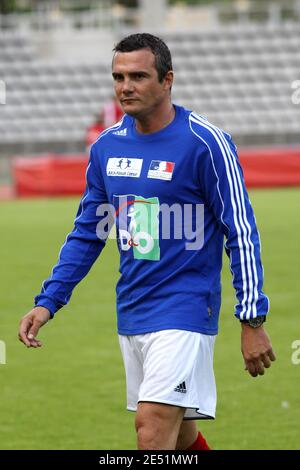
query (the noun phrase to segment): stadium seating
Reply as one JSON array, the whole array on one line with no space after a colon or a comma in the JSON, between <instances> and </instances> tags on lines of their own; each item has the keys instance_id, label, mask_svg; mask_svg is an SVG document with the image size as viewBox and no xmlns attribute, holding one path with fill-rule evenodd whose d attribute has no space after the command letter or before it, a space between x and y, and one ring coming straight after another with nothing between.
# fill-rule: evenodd
<instances>
[{"instance_id":1,"label":"stadium seating","mask_svg":"<svg viewBox=\"0 0 300 470\"><path fill-rule=\"evenodd\" d=\"M287 23L279 25L246 24L241 27L234 26L222 27L214 31L163 34L172 51L176 76L173 100L197 111L233 135L238 143L253 144L277 144L300 143L300 106L292 103L292 82L299 79L300 59L300 27L298 23ZM7 90L6 105L0 108L0 146L13 144L60 143L60 151L64 150L66 142L73 142L77 151L84 148L86 128L92 121L112 92L109 64L45 63L39 59L28 37L12 32L0 34L0 78L5 81Z\"/></svg>"}]
</instances>

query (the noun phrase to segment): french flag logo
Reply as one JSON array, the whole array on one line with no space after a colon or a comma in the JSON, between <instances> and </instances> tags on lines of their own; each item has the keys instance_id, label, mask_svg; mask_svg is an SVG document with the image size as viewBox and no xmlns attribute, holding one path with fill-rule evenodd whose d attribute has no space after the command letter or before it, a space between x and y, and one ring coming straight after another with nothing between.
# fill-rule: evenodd
<instances>
[{"instance_id":1,"label":"french flag logo","mask_svg":"<svg viewBox=\"0 0 300 470\"><path fill-rule=\"evenodd\" d=\"M148 178L153 178L165 180L169 181L172 179L173 171L176 163L172 162L162 161L152 160L148 171Z\"/></svg>"}]
</instances>

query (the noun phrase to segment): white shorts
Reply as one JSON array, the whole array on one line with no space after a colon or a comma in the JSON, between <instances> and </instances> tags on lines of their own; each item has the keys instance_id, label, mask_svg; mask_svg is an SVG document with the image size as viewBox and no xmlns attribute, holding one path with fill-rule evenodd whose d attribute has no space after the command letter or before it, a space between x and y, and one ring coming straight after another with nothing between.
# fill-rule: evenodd
<instances>
[{"instance_id":1,"label":"white shorts","mask_svg":"<svg viewBox=\"0 0 300 470\"><path fill-rule=\"evenodd\" d=\"M136 335L118 335L126 373L127 399L127 410L136 411L138 402L144 401L168 404L186 408L184 419L202 419L215 417L216 401L216 390L213 366L213 356L215 336L182 330L163 330L158 332Z\"/></svg>"}]
</instances>

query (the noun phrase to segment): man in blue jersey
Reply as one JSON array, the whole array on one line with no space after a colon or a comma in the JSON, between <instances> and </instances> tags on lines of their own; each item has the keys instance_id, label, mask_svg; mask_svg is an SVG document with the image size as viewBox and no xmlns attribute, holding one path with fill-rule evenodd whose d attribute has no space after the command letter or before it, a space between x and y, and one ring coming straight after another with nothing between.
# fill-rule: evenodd
<instances>
[{"instance_id":1,"label":"man in blue jersey","mask_svg":"<svg viewBox=\"0 0 300 470\"><path fill-rule=\"evenodd\" d=\"M74 227L62 248L58 262L35 300L35 308L21 319L19 338L28 347L41 347L41 342L37 338L38 331L70 298L73 289L87 273L105 245L112 219L116 223L121 275L117 285L117 311L119 340L125 366L127 390L127 408L136 412L137 449L210 449L197 427L195 419L215 417L216 395L213 367L214 341L217 333L221 296L220 278L224 235L237 298L235 315L241 322L242 351L246 370L254 377L263 374L275 358L269 338L263 326L269 307L268 299L262 291L263 271L260 256L260 242L251 205L249 201L234 144L228 135L197 114L171 103L173 75L170 51L164 42L149 34L134 34L120 41L115 49L112 70L116 94L125 114L122 120L102 133L92 147L87 173L87 186L78 211Z\"/></svg>"}]
</instances>

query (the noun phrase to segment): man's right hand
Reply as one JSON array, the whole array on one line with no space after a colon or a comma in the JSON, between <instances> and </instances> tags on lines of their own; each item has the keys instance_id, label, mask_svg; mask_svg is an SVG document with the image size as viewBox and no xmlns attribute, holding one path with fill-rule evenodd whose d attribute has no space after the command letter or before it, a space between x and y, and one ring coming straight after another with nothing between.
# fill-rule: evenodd
<instances>
[{"instance_id":1,"label":"man's right hand","mask_svg":"<svg viewBox=\"0 0 300 470\"><path fill-rule=\"evenodd\" d=\"M50 320L50 314L49 310L41 306L37 306L39 307L35 307L23 317L20 322L19 331L19 340L25 344L28 348L30 347L37 348L42 346L41 341L37 340L36 337L40 328Z\"/></svg>"}]
</instances>

